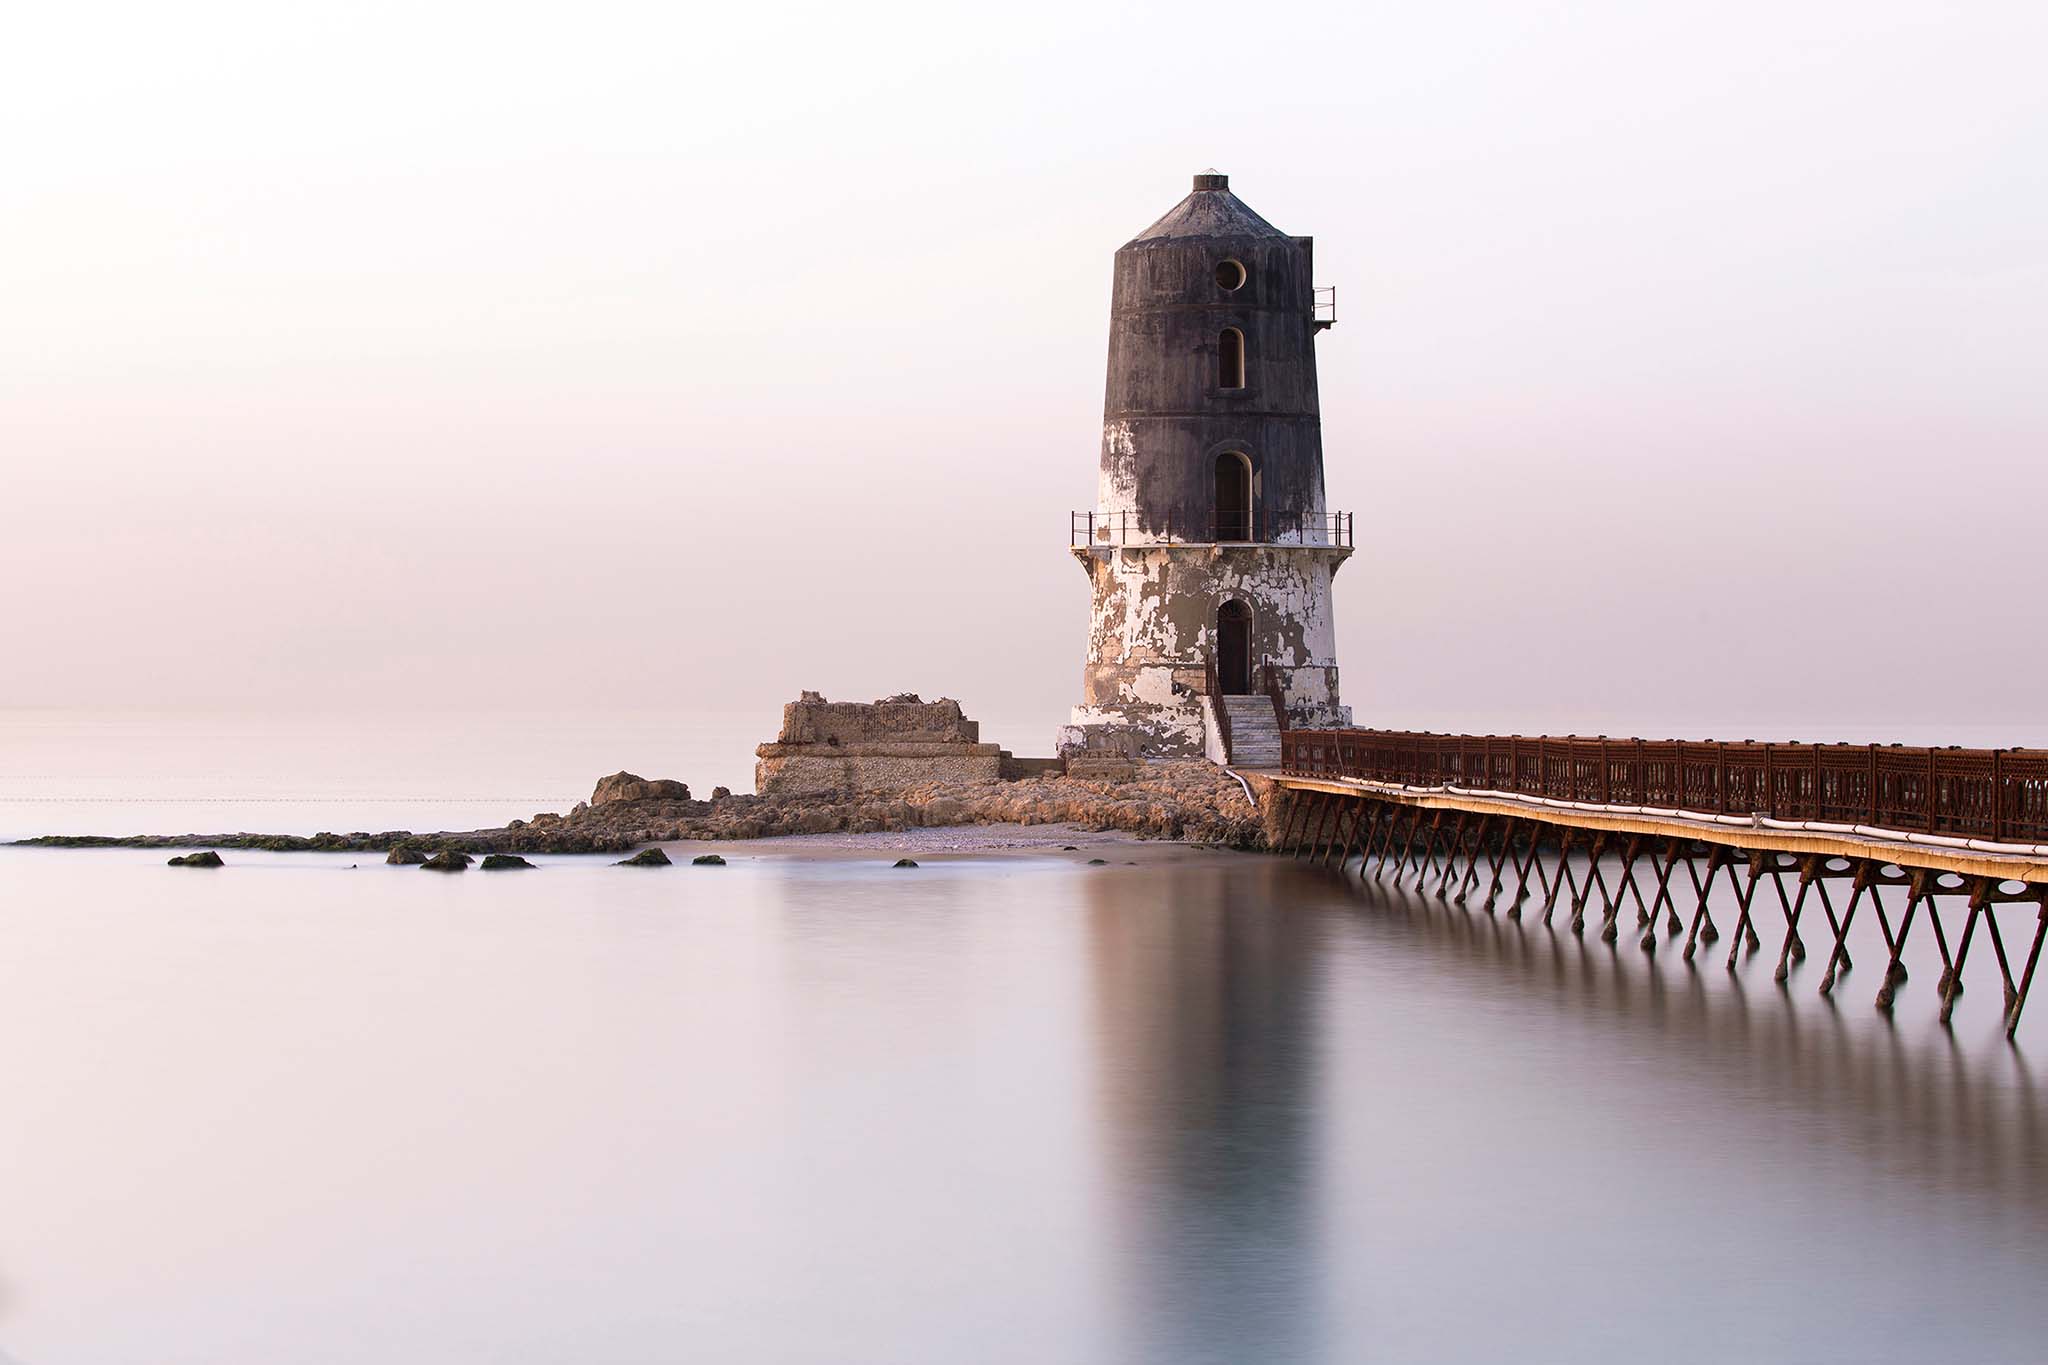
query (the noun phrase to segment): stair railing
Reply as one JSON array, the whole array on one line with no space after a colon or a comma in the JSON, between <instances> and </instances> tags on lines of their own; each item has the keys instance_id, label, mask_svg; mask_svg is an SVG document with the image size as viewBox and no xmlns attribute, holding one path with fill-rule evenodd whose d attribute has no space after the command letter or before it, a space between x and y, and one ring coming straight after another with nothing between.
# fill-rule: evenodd
<instances>
[{"instance_id":1,"label":"stair railing","mask_svg":"<svg viewBox=\"0 0 2048 1365\"><path fill-rule=\"evenodd\" d=\"M1280 680L1278 667L1268 662L1261 667L1263 690L1273 703L1278 726L1283 736L1290 728L1284 688Z\"/></svg>"},{"instance_id":2,"label":"stair railing","mask_svg":"<svg viewBox=\"0 0 2048 1365\"><path fill-rule=\"evenodd\" d=\"M1205 685L1227 762L1231 758L1233 746L1228 709L1220 685L1219 667L1215 650L1212 648L1205 653Z\"/></svg>"}]
</instances>

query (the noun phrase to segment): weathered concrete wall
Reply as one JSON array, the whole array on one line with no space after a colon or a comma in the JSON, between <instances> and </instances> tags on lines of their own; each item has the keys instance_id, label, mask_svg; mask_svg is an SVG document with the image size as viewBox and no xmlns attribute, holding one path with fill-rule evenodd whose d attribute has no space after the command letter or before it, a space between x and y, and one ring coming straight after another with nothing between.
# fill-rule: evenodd
<instances>
[{"instance_id":1,"label":"weathered concrete wall","mask_svg":"<svg viewBox=\"0 0 2048 1365\"><path fill-rule=\"evenodd\" d=\"M911 693L870 703L835 703L809 691L785 708L780 739L757 747L756 791L762 795L893 793L931 782L987 782L999 780L1002 760L999 745L979 743L979 724L966 719L958 703L947 698L928 704Z\"/></svg>"},{"instance_id":2,"label":"weathered concrete wall","mask_svg":"<svg viewBox=\"0 0 2048 1365\"><path fill-rule=\"evenodd\" d=\"M1290 725L1348 725L1350 712L1340 704L1329 579L1343 560L1342 552L1301 547L1229 544L1092 549L1081 555L1094 588L1082 707L1075 708L1071 726L1120 725L1155 732L1145 753L1198 754L1204 750L1201 699L1206 690L1208 660L1216 646L1216 615L1224 603L1237 600L1250 609L1252 659L1279 669Z\"/></svg>"}]
</instances>

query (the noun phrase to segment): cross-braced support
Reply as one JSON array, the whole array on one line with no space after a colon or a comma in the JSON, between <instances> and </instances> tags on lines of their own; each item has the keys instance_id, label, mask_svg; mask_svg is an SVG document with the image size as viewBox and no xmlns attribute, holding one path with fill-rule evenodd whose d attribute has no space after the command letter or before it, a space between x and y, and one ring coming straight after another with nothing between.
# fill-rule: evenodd
<instances>
[{"instance_id":1,"label":"cross-braced support","mask_svg":"<svg viewBox=\"0 0 2048 1365\"><path fill-rule=\"evenodd\" d=\"M1977 939L1989 936L2003 988L2003 1022L2008 1038L2015 1033L2048 937L2048 885L1909 862L1768 846L1744 825L1740 839L1635 831L1388 796L1364 789L1354 792L1296 789L1275 836L1275 847L1344 872L1357 857L1358 871L1461 906L1481 887L1487 913L1511 890L1507 918L1520 919L1523 905L1539 892L1546 926L1562 905L1573 933L1582 933L1597 890L1603 942L1616 942L1623 905L1633 903L1644 951L1656 952L1660 925L1674 937L1685 931L1684 960L1718 939L1711 907L1716 881L1724 872L1738 911L1726 964L1731 971L1761 950L1757 887L1768 878L1784 923L1772 977L1782 985L1807 955L1802 923L1809 902L1817 897L1832 940L1818 989L1827 996L1852 965L1847 942L1866 899L1875 913L1888 958L1875 1005L1889 1011L1908 976L1905 956L1913 927L1924 917L1931 926L1942 969L1937 986L1942 1024L1948 1025ZM2022 959L2008 952L1999 911L2014 902L2033 906L2036 922ZM1689 928L1680 918L1676 877L1682 864L1695 896ZM1953 940L1942 897L1965 898L1961 931ZM1884 893L1901 887L1907 898L1895 922ZM1829 883L1849 881L1850 895L1838 914ZM1648 886L1638 868L1647 859Z\"/></svg>"}]
</instances>

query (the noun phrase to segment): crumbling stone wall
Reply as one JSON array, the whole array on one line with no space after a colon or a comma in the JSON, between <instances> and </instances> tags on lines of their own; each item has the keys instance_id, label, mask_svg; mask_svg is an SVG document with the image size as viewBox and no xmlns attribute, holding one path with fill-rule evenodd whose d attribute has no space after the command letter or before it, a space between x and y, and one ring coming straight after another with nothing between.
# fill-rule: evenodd
<instances>
[{"instance_id":1,"label":"crumbling stone wall","mask_svg":"<svg viewBox=\"0 0 2048 1365\"><path fill-rule=\"evenodd\" d=\"M927 703L915 694L903 694L869 703L829 702L816 692L804 692L798 701L785 705L779 744L821 744L840 746L874 743L980 743L979 724L966 718L958 701L943 699Z\"/></svg>"},{"instance_id":2,"label":"crumbling stone wall","mask_svg":"<svg viewBox=\"0 0 2048 1365\"><path fill-rule=\"evenodd\" d=\"M831 702L812 691L784 707L783 727L777 741L757 747L756 790L762 795L893 793L931 782L993 782L1001 776L1001 749L979 741L979 724L966 718L958 702L946 698L927 703L914 694L903 694L869 703Z\"/></svg>"}]
</instances>

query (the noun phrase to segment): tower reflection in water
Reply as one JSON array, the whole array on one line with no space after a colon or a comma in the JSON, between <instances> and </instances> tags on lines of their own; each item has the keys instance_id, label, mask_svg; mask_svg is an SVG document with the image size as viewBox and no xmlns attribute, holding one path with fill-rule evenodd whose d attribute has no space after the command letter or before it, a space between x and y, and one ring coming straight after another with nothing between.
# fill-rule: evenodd
<instances>
[{"instance_id":1,"label":"tower reflection in water","mask_svg":"<svg viewBox=\"0 0 2048 1365\"><path fill-rule=\"evenodd\" d=\"M1328 913L1289 914L1274 892L1293 870L1275 862L1266 876L1196 865L1095 878L1089 887L1088 914L1102 1134L1120 1260L1125 1267L1131 1358L1183 1361L1285 1359L1310 1351L1322 1314L1316 1224L1314 1127L1320 1033L1313 976Z\"/></svg>"}]
</instances>

